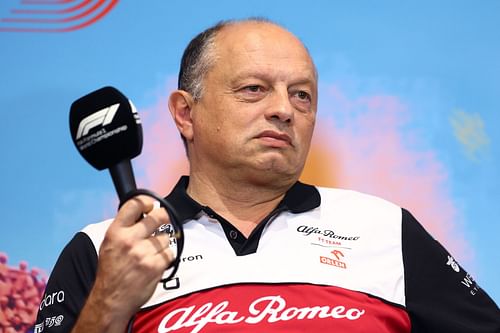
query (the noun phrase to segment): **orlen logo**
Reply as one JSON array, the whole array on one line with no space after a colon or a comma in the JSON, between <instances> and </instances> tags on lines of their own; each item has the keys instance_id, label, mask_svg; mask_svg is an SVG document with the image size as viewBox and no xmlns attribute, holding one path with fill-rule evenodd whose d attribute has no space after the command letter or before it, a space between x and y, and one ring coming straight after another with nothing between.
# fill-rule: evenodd
<instances>
[{"instance_id":1,"label":"orlen logo","mask_svg":"<svg viewBox=\"0 0 500 333\"><path fill-rule=\"evenodd\" d=\"M65 296L64 292L65 291L61 290L60 291L52 293L53 294L46 294L40 304L39 308L40 312L44 307L48 307L56 303L60 303L64 302Z\"/></svg>"},{"instance_id":2,"label":"orlen logo","mask_svg":"<svg viewBox=\"0 0 500 333\"><path fill-rule=\"evenodd\" d=\"M320 256L320 262L324 264L326 264L337 267L346 269L347 267L346 263L340 260L344 257L344 254L339 250L334 250L330 252L336 259L331 258L322 256Z\"/></svg>"},{"instance_id":3,"label":"orlen logo","mask_svg":"<svg viewBox=\"0 0 500 333\"><path fill-rule=\"evenodd\" d=\"M90 130L100 125L103 126L107 125L111 123L121 103L117 103L96 112L82 119L80 123L77 131L76 140L78 140L83 136L87 135Z\"/></svg>"},{"instance_id":4,"label":"orlen logo","mask_svg":"<svg viewBox=\"0 0 500 333\"><path fill-rule=\"evenodd\" d=\"M78 30L88 26L96 22L109 13L118 2L118 0L17 0L18 4L9 8L10 10L0 12L0 32L66 32Z\"/></svg>"}]
</instances>

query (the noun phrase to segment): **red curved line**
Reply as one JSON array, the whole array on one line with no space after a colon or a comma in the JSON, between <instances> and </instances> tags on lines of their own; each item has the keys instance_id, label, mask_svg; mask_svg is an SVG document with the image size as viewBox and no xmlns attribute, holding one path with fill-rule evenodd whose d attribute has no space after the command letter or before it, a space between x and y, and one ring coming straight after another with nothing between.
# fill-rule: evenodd
<instances>
[{"instance_id":1,"label":"red curved line","mask_svg":"<svg viewBox=\"0 0 500 333\"><path fill-rule=\"evenodd\" d=\"M81 3L71 7L65 9L59 10L35 10L15 9L11 11L11 12L15 14L61 14L70 13L78 10L84 7L89 4L93 0L83 0Z\"/></svg>"},{"instance_id":2,"label":"red curved line","mask_svg":"<svg viewBox=\"0 0 500 333\"><path fill-rule=\"evenodd\" d=\"M64 4L73 2L76 0L51 0L53 1L47 0L22 0L21 4Z\"/></svg>"},{"instance_id":3,"label":"red curved line","mask_svg":"<svg viewBox=\"0 0 500 333\"><path fill-rule=\"evenodd\" d=\"M100 13L88 21L83 22L77 25L64 28L60 29L26 28L1 28L0 26L0 31L9 32L30 32L43 33L47 32L51 33L58 32L68 32L77 30L88 26L96 22L109 13L113 7L117 4L119 0L111 0L107 7Z\"/></svg>"},{"instance_id":4,"label":"red curved line","mask_svg":"<svg viewBox=\"0 0 500 333\"><path fill-rule=\"evenodd\" d=\"M98 0L98 2L94 5L88 9L81 13L72 17L65 18L61 19L47 19L25 18L7 18L1 20L7 22L15 22L38 23L65 23L74 21L82 18L91 14L99 8L102 4L106 2L106 0Z\"/></svg>"},{"instance_id":5,"label":"red curved line","mask_svg":"<svg viewBox=\"0 0 500 333\"><path fill-rule=\"evenodd\" d=\"M66 28L59 30L62 32L67 32L76 30L81 29L90 25L96 22L109 13L113 7L117 4L119 0L111 0L110 4L99 14L95 17L88 21L80 23L81 24L71 27Z\"/></svg>"}]
</instances>

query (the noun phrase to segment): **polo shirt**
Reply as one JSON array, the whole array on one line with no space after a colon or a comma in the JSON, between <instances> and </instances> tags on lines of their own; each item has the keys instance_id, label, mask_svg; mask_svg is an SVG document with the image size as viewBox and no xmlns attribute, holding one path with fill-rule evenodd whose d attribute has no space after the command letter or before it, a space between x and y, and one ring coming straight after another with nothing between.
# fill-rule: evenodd
<instances>
[{"instance_id":1,"label":"polo shirt","mask_svg":"<svg viewBox=\"0 0 500 333\"><path fill-rule=\"evenodd\" d=\"M197 203L186 194L189 177L182 177L167 199L176 209L178 218L184 226L185 243L178 271L170 281L158 284L152 296L129 322L129 332L324 332L500 332L500 310L474 280L434 238L430 236L408 211L382 199L355 191L317 187L298 182L291 187L274 210L262 220L247 238L228 221L210 208ZM35 327L35 332L67 332L73 326L95 279L99 248L106 230L112 219L86 227L74 237L62 252L48 282ZM173 237L170 244L175 252L176 243ZM162 230L172 232L166 225Z\"/></svg>"}]
</instances>

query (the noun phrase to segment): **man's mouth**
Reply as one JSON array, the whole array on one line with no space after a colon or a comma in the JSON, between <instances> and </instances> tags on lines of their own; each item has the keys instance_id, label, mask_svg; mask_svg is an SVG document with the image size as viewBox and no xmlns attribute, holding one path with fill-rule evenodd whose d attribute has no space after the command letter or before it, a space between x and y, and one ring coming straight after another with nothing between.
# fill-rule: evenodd
<instances>
[{"instance_id":1,"label":"man's mouth","mask_svg":"<svg viewBox=\"0 0 500 333\"><path fill-rule=\"evenodd\" d=\"M293 146L292 141L289 135L288 134L275 131L271 130L266 130L257 135L257 138L261 139L273 146L281 147L286 145L287 146Z\"/></svg>"}]
</instances>

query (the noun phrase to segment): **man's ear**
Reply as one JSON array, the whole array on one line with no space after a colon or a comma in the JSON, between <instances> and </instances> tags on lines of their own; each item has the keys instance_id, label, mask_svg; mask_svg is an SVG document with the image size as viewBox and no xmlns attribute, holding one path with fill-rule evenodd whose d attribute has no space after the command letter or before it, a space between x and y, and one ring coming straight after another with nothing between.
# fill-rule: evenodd
<instances>
[{"instance_id":1,"label":"man's ear","mask_svg":"<svg viewBox=\"0 0 500 333\"><path fill-rule=\"evenodd\" d=\"M194 105L194 101L192 97L188 92L181 90L175 90L170 94L168 102L168 107L178 129L181 134L187 141L191 141L193 137L193 127L191 114L192 106Z\"/></svg>"}]
</instances>

